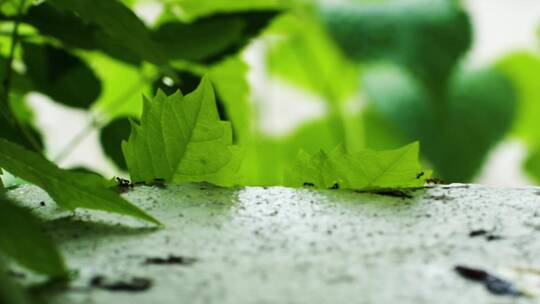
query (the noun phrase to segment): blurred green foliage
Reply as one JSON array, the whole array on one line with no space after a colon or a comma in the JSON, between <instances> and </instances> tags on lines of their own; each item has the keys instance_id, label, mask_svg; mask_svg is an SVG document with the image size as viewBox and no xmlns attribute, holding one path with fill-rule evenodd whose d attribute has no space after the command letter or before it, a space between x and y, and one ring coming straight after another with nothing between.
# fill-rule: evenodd
<instances>
[{"instance_id":1,"label":"blurred green foliage","mask_svg":"<svg viewBox=\"0 0 540 304\"><path fill-rule=\"evenodd\" d=\"M471 23L466 13L457 2L444 0L436 1L412 0L325 7L321 8L321 15L332 36L350 57L364 63L363 89L369 99L364 118L367 145L377 148L386 148L412 140L419 140L422 144L422 155L432 164L436 174L445 180L458 182L469 181L477 174L490 150L504 137L511 127L517 107L515 88L506 75L496 67L475 68L467 67L464 58L473 40Z\"/></svg>"},{"instance_id":2,"label":"blurred green foliage","mask_svg":"<svg viewBox=\"0 0 540 304\"><path fill-rule=\"evenodd\" d=\"M91 127L101 128L101 141L105 152L120 170L127 169L118 145L113 143L128 136L127 117L138 118L142 112L141 93L152 97L158 88L170 95L178 89L185 93L193 91L204 74L209 75L215 87L219 114L222 119L231 121L234 132L233 140L246 148L246 159L241 170L262 184L275 184L279 172L293 165L299 148L313 154L320 149L331 150L340 143L349 151L365 148L391 149L419 139L424 160L433 167L435 175L449 181L470 181L477 175L491 149L508 136L522 138L530 151L539 151L535 120L538 96L535 82L539 58L534 54L513 54L491 66L469 67L466 57L474 39L471 20L459 1L433 0L312 2L296 0L216 1L182 1L154 0L162 9L153 21L143 20L134 10L142 1L49 0L24 2L20 18L20 47L15 49L14 62L22 64L25 69L14 69L10 76L9 109L2 105L2 136L41 151L40 130L34 130L32 112L23 104L26 93L37 91L66 106L87 109L95 113ZM264 45L264 65L270 79L277 79L323 101L324 115L303 122L286 134L269 134L260 127L265 114L253 99L253 88L248 76L252 68L245 60L244 49L256 36ZM7 24L13 23L17 16L18 0L2 2L1 16ZM9 56L10 40L3 37L3 66ZM526 167L532 178L539 175L533 169L531 156ZM68 142L64 153L58 156L60 160L72 152ZM9 115L16 115L18 122L10 122ZM0 76L6 78L5 71L0 70Z\"/></svg>"},{"instance_id":3,"label":"blurred green foliage","mask_svg":"<svg viewBox=\"0 0 540 304\"><path fill-rule=\"evenodd\" d=\"M498 64L499 68L509 75L515 86L519 101L516 116L514 120L511 135L519 138L523 140L530 153L525 162L524 167L528 175L536 181L540 183L540 131L538 120L540 113L540 88L538 84L540 80L540 54L536 54L523 52L518 52L502 58Z\"/></svg>"}]
</instances>

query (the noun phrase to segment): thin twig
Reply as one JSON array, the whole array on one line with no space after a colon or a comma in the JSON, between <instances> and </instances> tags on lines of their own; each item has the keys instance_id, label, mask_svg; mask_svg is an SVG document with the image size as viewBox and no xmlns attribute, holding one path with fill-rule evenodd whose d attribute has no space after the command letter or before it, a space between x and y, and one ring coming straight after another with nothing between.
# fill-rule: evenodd
<instances>
[{"instance_id":1,"label":"thin twig","mask_svg":"<svg viewBox=\"0 0 540 304\"><path fill-rule=\"evenodd\" d=\"M54 162L59 163L72 154L74 150L91 134L94 129L104 127L109 120L99 120L98 117L101 116L98 112L97 114L93 114L91 119L89 123L69 141L53 159ZM131 87L130 87L106 107L101 111L106 112L110 109L116 107L137 92L137 90L141 85L143 83L148 81L147 77L141 76L140 80Z\"/></svg>"}]
</instances>

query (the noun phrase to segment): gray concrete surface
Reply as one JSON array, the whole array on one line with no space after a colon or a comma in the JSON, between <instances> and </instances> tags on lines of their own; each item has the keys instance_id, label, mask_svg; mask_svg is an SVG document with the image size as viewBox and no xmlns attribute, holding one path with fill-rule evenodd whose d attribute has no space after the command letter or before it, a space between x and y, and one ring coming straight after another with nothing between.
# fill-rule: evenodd
<instances>
[{"instance_id":1,"label":"gray concrete surface","mask_svg":"<svg viewBox=\"0 0 540 304\"><path fill-rule=\"evenodd\" d=\"M47 220L46 229L58 243L68 263L78 274L67 290L46 292L49 303L285 303L537 303L540 289L540 189L531 187L515 189L456 184L412 191L412 198L401 198L339 190L290 189L282 187L233 189L222 189L201 185L169 186L165 189L141 187L125 193L126 197L164 222L167 227L157 230L131 219L93 212L78 211L74 214L59 210L43 191L31 186L21 186L8 194L33 209L35 213ZM521 297L498 296L491 293L481 284L459 277L453 269L457 264L485 269L512 282L528 295ZM141 278L151 280L151 287L141 291L113 291L92 287L91 280L100 275L107 282L112 283ZM145 263L150 258L166 258L170 255L184 257L183 263L159 265ZM471 237L470 233L484 229L486 234ZM26 284L38 279L27 275Z\"/></svg>"}]
</instances>

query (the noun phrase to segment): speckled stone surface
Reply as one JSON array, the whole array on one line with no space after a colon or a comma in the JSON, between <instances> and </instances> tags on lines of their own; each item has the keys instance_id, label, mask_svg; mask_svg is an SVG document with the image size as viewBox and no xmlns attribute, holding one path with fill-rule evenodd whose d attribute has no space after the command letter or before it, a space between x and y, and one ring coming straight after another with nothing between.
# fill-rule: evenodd
<instances>
[{"instance_id":1,"label":"speckled stone surface","mask_svg":"<svg viewBox=\"0 0 540 304\"><path fill-rule=\"evenodd\" d=\"M161 220L167 227L156 229L134 220L95 212L78 211L74 214L59 210L43 191L31 186L23 186L9 192L10 196L22 202L47 221L46 230L59 245L68 263L78 274L66 290L46 292L47 302L54 303L289 303L535 303L540 299L535 296L540 284L540 188L514 189L455 184L411 191L412 198L402 198L340 190L291 189L278 187L262 188L222 189L201 185L170 186L166 188L138 187L124 194L128 199ZM525 297L496 296L482 285L459 277L453 269L457 264L485 269L513 282L531 296ZM92 287L90 282L99 275L109 282L129 281L134 278L143 278L152 282L148 289L139 291L113 291ZM171 255L183 258L178 264L147 264L147 258L167 258Z\"/></svg>"}]
</instances>

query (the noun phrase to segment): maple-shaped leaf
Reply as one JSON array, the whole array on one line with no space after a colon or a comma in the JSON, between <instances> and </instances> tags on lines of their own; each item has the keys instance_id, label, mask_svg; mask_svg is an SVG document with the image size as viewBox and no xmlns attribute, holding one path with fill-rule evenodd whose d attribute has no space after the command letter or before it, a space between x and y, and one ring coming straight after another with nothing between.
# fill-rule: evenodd
<instances>
[{"instance_id":1,"label":"maple-shaped leaf","mask_svg":"<svg viewBox=\"0 0 540 304\"><path fill-rule=\"evenodd\" d=\"M145 99L141 121L140 125L132 121L132 132L127 142L123 142L122 148L131 178L135 182L151 182L157 179L163 179L171 183L206 182L221 186L233 186L238 179L236 175L241 162L241 149L233 144L232 135L232 128L230 122L220 120L215 100L214 90L208 78L204 77L196 90L184 97L179 91L169 96L160 91L152 100Z\"/></svg>"},{"instance_id":2,"label":"maple-shaped leaf","mask_svg":"<svg viewBox=\"0 0 540 304\"><path fill-rule=\"evenodd\" d=\"M322 150L314 154L309 154L305 152L300 152L295 165L288 173L285 178L285 185L295 187L309 185L320 188L367 189L402 188L423 186L430 172L422 170L418 160L419 150L419 144L416 142L394 150L378 151L366 150L348 153L341 145L329 153Z\"/></svg>"}]
</instances>

